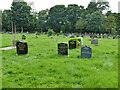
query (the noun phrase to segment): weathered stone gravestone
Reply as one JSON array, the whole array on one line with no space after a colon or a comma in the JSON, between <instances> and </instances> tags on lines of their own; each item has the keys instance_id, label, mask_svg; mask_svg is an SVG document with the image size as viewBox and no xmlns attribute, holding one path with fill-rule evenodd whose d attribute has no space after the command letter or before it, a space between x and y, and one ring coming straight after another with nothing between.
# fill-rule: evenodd
<instances>
[{"instance_id":1,"label":"weathered stone gravestone","mask_svg":"<svg viewBox=\"0 0 120 90\"><path fill-rule=\"evenodd\" d=\"M86 38L88 38L88 35L86 35Z\"/></svg>"},{"instance_id":2,"label":"weathered stone gravestone","mask_svg":"<svg viewBox=\"0 0 120 90\"><path fill-rule=\"evenodd\" d=\"M86 46L84 47L82 47L81 50L81 58L91 58L92 54L92 49L90 47Z\"/></svg>"},{"instance_id":3,"label":"weathered stone gravestone","mask_svg":"<svg viewBox=\"0 0 120 90\"><path fill-rule=\"evenodd\" d=\"M22 40L26 40L26 36L24 35L22 35Z\"/></svg>"},{"instance_id":4,"label":"weathered stone gravestone","mask_svg":"<svg viewBox=\"0 0 120 90\"><path fill-rule=\"evenodd\" d=\"M110 35L107 35L107 39L110 39Z\"/></svg>"},{"instance_id":5,"label":"weathered stone gravestone","mask_svg":"<svg viewBox=\"0 0 120 90\"><path fill-rule=\"evenodd\" d=\"M91 43L93 45L95 45L93 44L98 45L98 39L93 39L92 38Z\"/></svg>"},{"instance_id":6,"label":"weathered stone gravestone","mask_svg":"<svg viewBox=\"0 0 120 90\"><path fill-rule=\"evenodd\" d=\"M27 42L19 41L16 43L17 53L17 55L26 54L28 53L28 49Z\"/></svg>"},{"instance_id":7,"label":"weathered stone gravestone","mask_svg":"<svg viewBox=\"0 0 120 90\"><path fill-rule=\"evenodd\" d=\"M58 54L61 55L68 55L68 45L65 43L59 43L58 46Z\"/></svg>"},{"instance_id":8,"label":"weathered stone gravestone","mask_svg":"<svg viewBox=\"0 0 120 90\"><path fill-rule=\"evenodd\" d=\"M76 47L76 40L70 40L69 43L69 49L75 49Z\"/></svg>"},{"instance_id":9,"label":"weathered stone gravestone","mask_svg":"<svg viewBox=\"0 0 120 90\"><path fill-rule=\"evenodd\" d=\"M116 39L119 39L119 36L117 34Z\"/></svg>"}]
</instances>

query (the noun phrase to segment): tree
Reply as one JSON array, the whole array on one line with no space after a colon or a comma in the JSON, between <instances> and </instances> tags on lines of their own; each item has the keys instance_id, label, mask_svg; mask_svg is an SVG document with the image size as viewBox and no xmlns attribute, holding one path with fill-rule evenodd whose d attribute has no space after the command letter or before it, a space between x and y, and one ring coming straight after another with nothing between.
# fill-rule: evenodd
<instances>
[{"instance_id":1,"label":"tree","mask_svg":"<svg viewBox=\"0 0 120 90\"><path fill-rule=\"evenodd\" d=\"M40 32L44 31L44 32L48 30L49 28L47 26L48 13L50 11L47 9L45 10L43 10L38 13L38 21L39 29L42 31Z\"/></svg>"},{"instance_id":2,"label":"tree","mask_svg":"<svg viewBox=\"0 0 120 90\"><path fill-rule=\"evenodd\" d=\"M0 33L2 30L2 10L0 10Z\"/></svg>"},{"instance_id":3,"label":"tree","mask_svg":"<svg viewBox=\"0 0 120 90\"><path fill-rule=\"evenodd\" d=\"M115 32L116 26L117 25L115 19L115 17L113 16L109 16L105 18L104 21L104 27L105 31L111 33L111 32Z\"/></svg>"},{"instance_id":4,"label":"tree","mask_svg":"<svg viewBox=\"0 0 120 90\"><path fill-rule=\"evenodd\" d=\"M76 22L75 27L76 29L80 30L79 33L81 30L81 33L83 29L84 31L85 27L85 20L84 19L80 19Z\"/></svg>"},{"instance_id":5,"label":"tree","mask_svg":"<svg viewBox=\"0 0 120 90\"><path fill-rule=\"evenodd\" d=\"M77 20L81 18L81 16L80 16L84 11L84 7L83 6L79 6L76 4L72 4L68 5L68 6L65 11L66 19L65 18L67 24L68 22L72 25L71 26L69 31L71 32L75 32L75 25Z\"/></svg>"},{"instance_id":6,"label":"tree","mask_svg":"<svg viewBox=\"0 0 120 90\"><path fill-rule=\"evenodd\" d=\"M12 22L11 19L11 11L9 10L4 10L2 14L2 26L3 30L7 31L11 31ZM12 30L12 32L13 32L13 31Z\"/></svg>"},{"instance_id":7,"label":"tree","mask_svg":"<svg viewBox=\"0 0 120 90\"><path fill-rule=\"evenodd\" d=\"M50 8L48 18L47 24L49 28L52 28L55 32L59 32L61 28L61 24L62 25L66 24L64 23L65 17L65 13L64 12L66 8L65 9L65 5L57 5L55 6Z\"/></svg>"},{"instance_id":8,"label":"tree","mask_svg":"<svg viewBox=\"0 0 120 90\"><path fill-rule=\"evenodd\" d=\"M96 0L92 0L88 5L87 9L86 7L87 13L88 14L90 14L94 12L99 11L102 13L102 11L107 10L109 7L109 2L102 0L103 1L99 0L96 2Z\"/></svg>"},{"instance_id":9,"label":"tree","mask_svg":"<svg viewBox=\"0 0 120 90\"><path fill-rule=\"evenodd\" d=\"M105 10L109 9L109 2L108 2L105 0L98 0L97 3L97 7L99 10L101 12Z\"/></svg>"},{"instance_id":10,"label":"tree","mask_svg":"<svg viewBox=\"0 0 120 90\"><path fill-rule=\"evenodd\" d=\"M28 19L29 21L28 17L29 18L31 7L27 5L27 3L22 0L13 0L12 4L11 9L12 20L15 26L21 27L21 32L23 32L23 27L26 27L28 22L29 22Z\"/></svg>"},{"instance_id":11,"label":"tree","mask_svg":"<svg viewBox=\"0 0 120 90\"><path fill-rule=\"evenodd\" d=\"M65 26L63 25L62 24L61 29L65 34L66 30L65 32Z\"/></svg>"},{"instance_id":12,"label":"tree","mask_svg":"<svg viewBox=\"0 0 120 90\"><path fill-rule=\"evenodd\" d=\"M100 13L102 12L97 11L91 14L86 15L86 19L85 22L86 26L86 30L90 32L102 32L103 28L103 24L104 18L102 14Z\"/></svg>"},{"instance_id":13,"label":"tree","mask_svg":"<svg viewBox=\"0 0 120 90\"><path fill-rule=\"evenodd\" d=\"M120 13L116 14L118 15L116 22L117 22L117 30L119 30L120 28Z\"/></svg>"},{"instance_id":14,"label":"tree","mask_svg":"<svg viewBox=\"0 0 120 90\"><path fill-rule=\"evenodd\" d=\"M38 16L34 15L29 15L29 19L28 17L29 22L27 24L27 28L26 26L27 30L29 30L31 32L39 31L38 30L38 19L36 17Z\"/></svg>"},{"instance_id":15,"label":"tree","mask_svg":"<svg viewBox=\"0 0 120 90\"><path fill-rule=\"evenodd\" d=\"M88 14L90 14L96 11L98 11L97 4L95 1L91 1L88 5L87 9L86 7L87 13Z\"/></svg>"}]
</instances>

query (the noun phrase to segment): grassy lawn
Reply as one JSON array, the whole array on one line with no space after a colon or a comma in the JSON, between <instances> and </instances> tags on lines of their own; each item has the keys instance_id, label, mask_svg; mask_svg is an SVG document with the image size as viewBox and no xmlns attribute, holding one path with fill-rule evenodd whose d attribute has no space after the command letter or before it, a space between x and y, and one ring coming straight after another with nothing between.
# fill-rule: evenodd
<instances>
[{"instance_id":1,"label":"grassy lawn","mask_svg":"<svg viewBox=\"0 0 120 90\"><path fill-rule=\"evenodd\" d=\"M81 56L81 48L69 50L68 52L68 56L66 56L58 55L58 49L57 44L63 42L68 43L69 38L64 38L61 36L53 36L53 39L49 39L51 38L46 36L48 35L41 35L37 37L39 38L35 38L35 35L31 34L27 34L26 37L27 35L28 50L29 54L25 55L21 55L17 56L16 53L16 49L4 51L3 49L2 54L2 87L5 88L117 88L118 86L118 39L99 39L98 42L98 46L93 46L91 45L91 41L89 41L89 38L84 38L83 41L84 46L85 44L92 48L92 57L89 59L80 58ZM12 39L13 35L6 34L2 34L2 47L11 46L12 44ZM16 39L20 40L22 37L22 35L18 34ZM58 41L56 42L52 41L58 37Z\"/></svg>"}]
</instances>

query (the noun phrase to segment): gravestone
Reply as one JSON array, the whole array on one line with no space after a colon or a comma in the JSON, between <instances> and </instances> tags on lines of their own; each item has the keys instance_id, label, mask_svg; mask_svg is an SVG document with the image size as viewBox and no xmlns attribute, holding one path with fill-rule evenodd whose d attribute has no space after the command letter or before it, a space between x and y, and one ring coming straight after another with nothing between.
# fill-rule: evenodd
<instances>
[{"instance_id":1,"label":"gravestone","mask_svg":"<svg viewBox=\"0 0 120 90\"><path fill-rule=\"evenodd\" d=\"M86 46L84 47L82 47L81 50L81 58L91 58L92 54L92 49L90 47Z\"/></svg>"},{"instance_id":2,"label":"gravestone","mask_svg":"<svg viewBox=\"0 0 120 90\"><path fill-rule=\"evenodd\" d=\"M74 38L74 36L69 37L72 38Z\"/></svg>"},{"instance_id":3,"label":"gravestone","mask_svg":"<svg viewBox=\"0 0 120 90\"><path fill-rule=\"evenodd\" d=\"M26 36L24 35L22 35L22 40L26 40Z\"/></svg>"},{"instance_id":4,"label":"gravestone","mask_svg":"<svg viewBox=\"0 0 120 90\"><path fill-rule=\"evenodd\" d=\"M119 36L117 34L116 39L119 39Z\"/></svg>"},{"instance_id":5,"label":"gravestone","mask_svg":"<svg viewBox=\"0 0 120 90\"><path fill-rule=\"evenodd\" d=\"M39 32L36 32L36 35L39 35Z\"/></svg>"},{"instance_id":6,"label":"gravestone","mask_svg":"<svg viewBox=\"0 0 120 90\"><path fill-rule=\"evenodd\" d=\"M59 34L56 35L59 36Z\"/></svg>"},{"instance_id":7,"label":"gravestone","mask_svg":"<svg viewBox=\"0 0 120 90\"><path fill-rule=\"evenodd\" d=\"M110 39L110 36L108 34L107 39Z\"/></svg>"},{"instance_id":8,"label":"gravestone","mask_svg":"<svg viewBox=\"0 0 120 90\"><path fill-rule=\"evenodd\" d=\"M115 39L115 36L113 36L113 39Z\"/></svg>"},{"instance_id":9,"label":"gravestone","mask_svg":"<svg viewBox=\"0 0 120 90\"><path fill-rule=\"evenodd\" d=\"M76 40L70 40L69 43L69 49L73 49L76 48Z\"/></svg>"},{"instance_id":10,"label":"gravestone","mask_svg":"<svg viewBox=\"0 0 120 90\"><path fill-rule=\"evenodd\" d=\"M101 38L101 35L99 35L99 38Z\"/></svg>"},{"instance_id":11,"label":"gravestone","mask_svg":"<svg viewBox=\"0 0 120 90\"><path fill-rule=\"evenodd\" d=\"M58 54L61 55L68 55L68 45L65 43L59 43L58 46Z\"/></svg>"},{"instance_id":12,"label":"gravestone","mask_svg":"<svg viewBox=\"0 0 120 90\"><path fill-rule=\"evenodd\" d=\"M88 35L86 35L86 38L88 38Z\"/></svg>"},{"instance_id":13,"label":"gravestone","mask_svg":"<svg viewBox=\"0 0 120 90\"><path fill-rule=\"evenodd\" d=\"M91 42L92 46L93 44L98 45L98 39L92 39Z\"/></svg>"},{"instance_id":14,"label":"gravestone","mask_svg":"<svg viewBox=\"0 0 120 90\"><path fill-rule=\"evenodd\" d=\"M17 55L26 54L28 53L28 49L27 42L19 41L16 43L17 53Z\"/></svg>"},{"instance_id":15,"label":"gravestone","mask_svg":"<svg viewBox=\"0 0 120 90\"><path fill-rule=\"evenodd\" d=\"M104 35L101 37L104 38Z\"/></svg>"}]
</instances>

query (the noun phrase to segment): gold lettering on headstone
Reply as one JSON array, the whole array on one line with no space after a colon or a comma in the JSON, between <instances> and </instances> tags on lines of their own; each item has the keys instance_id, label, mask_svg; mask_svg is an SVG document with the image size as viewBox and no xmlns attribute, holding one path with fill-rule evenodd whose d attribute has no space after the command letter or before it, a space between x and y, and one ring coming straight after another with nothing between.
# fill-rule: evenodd
<instances>
[{"instance_id":1,"label":"gold lettering on headstone","mask_svg":"<svg viewBox=\"0 0 120 90\"><path fill-rule=\"evenodd\" d=\"M75 44L75 42L71 41L70 44Z\"/></svg>"},{"instance_id":2,"label":"gold lettering on headstone","mask_svg":"<svg viewBox=\"0 0 120 90\"><path fill-rule=\"evenodd\" d=\"M61 53L65 53L66 52L65 48L66 50L67 46L63 44L64 45L60 45L59 48Z\"/></svg>"},{"instance_id":3,"label":"gold lettering on headstone","mask_svg":"<svg viewBox=\"0 0 120 90\"><path fill-rule=\"evenodd\" d=\"M19 43L18 46L19 50L25 50L25 46L26 47L24 43Z\"/></svg>"}]
</instances>

